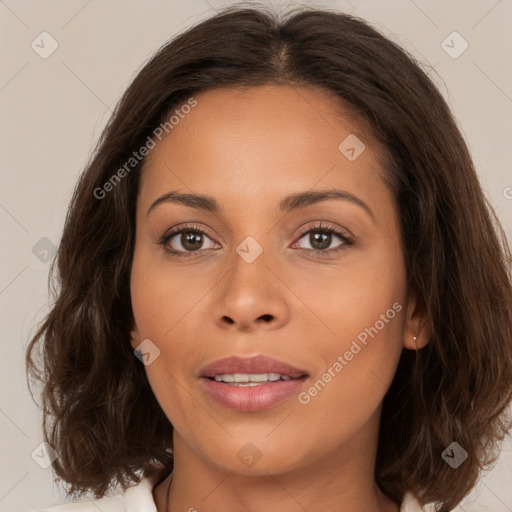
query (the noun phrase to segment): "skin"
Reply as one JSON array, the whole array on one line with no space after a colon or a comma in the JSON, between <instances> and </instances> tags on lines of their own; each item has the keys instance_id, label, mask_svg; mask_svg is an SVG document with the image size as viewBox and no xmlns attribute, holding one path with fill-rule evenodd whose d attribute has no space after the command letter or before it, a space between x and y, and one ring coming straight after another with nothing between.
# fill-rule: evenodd
<instances>
[{"instance_id":1,"label":"skin","mask_svg":"<svg viewBox=\"0 0 512 512\"><path fill-rule=\"evenodd\" d=\"M374 472L382 400L393 379L402 349L419 349L429 341L423 314L406 287L406 273L394 195L384 183L379 147L334 97L322 89L272 85L242 89L220 88L195 95L198 104L147 154L137 201L136 238L131 280L133 315L131 346L135 348L147 338L160 349L160 355L145 367L152 390L174 429L175 464L173 475L153 489L158 512L233 510L294 512L303 510L398 511L400 506L382 493L374 481ZM372 326L396 302L403 307L308 404L301 404L295 395L261 412L243 412L226 409L209 398L200 385L198 369L224 356L265 354L307 371L310 377L301 389L307 391L366 328ZM344 189L365 202L373 213L374 219L360 206L347 200L327 200L280 215L278 202L289 193L332 188ZM213 195L223 209L219 215L176 203L161 203L148 214L147 210L160 195L175 191ZM171 229L191 222L206 232L191 251L184 235L177 235L166 245L191 257L173 257L157 241ZM335 236L323 246L312 238L320 222L351 234L353 244L349 246ZM355 161L349 161L337 147L350 134L355 134L367 147ZM264 250L250 265L235 250L250 235ZM236 454L250 441L262 456L252 467L246 467ZM301 229L311 227L315 231L301 236Z\"/></svg>"}]
</instances>

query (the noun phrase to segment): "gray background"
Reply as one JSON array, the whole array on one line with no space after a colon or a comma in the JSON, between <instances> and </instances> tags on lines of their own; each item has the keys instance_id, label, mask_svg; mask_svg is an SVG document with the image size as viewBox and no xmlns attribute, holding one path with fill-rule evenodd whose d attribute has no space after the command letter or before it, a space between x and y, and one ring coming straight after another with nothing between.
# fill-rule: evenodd
<instances>
[{"instance_id":1,"label":"gray background","mask_svg":"<svg viewBox=\"0 0 512 512\"><path fill-rule=\"evenodd\" d=\"M0 115L2 120L0 139L0 234L2 238L2 264L0 270L1 352L0 421L0 511L26 511L63 502L64 491L52 484L54 474L36 463L42 440L39 412L27 391L23 358L27 341L48 308L47 287L48 260L60 237L68 203L77 178L117 100L141 66L172 35L213 14L219 8L234 3L211 0L165 1L30 1L0 0L0 37L2 61L0 72ZM512 91L511 51L512 0L433 1L421 0L380 1L376 0L333 1L296 3L337 9L363 17L418 58L449 103L470 148L483 186L509 237L512 241L512 210L511 135ZM512 510L512 443L508 440L493 470L483 475L479 484L457 510L502 512ZM52 44L50 36L39 36L46 30L58 44L56 51L44 59ZM455 30L464 39L451 35Z\"/></svg>"}]
</instances>

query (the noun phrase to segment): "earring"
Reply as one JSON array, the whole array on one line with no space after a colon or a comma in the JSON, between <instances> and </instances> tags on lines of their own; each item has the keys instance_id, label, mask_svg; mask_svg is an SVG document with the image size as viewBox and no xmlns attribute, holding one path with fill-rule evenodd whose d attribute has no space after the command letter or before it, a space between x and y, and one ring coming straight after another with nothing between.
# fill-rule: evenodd
<instances>
[{"instance_id":1,"label":"earring","mask_svg":"<svg viewBox=\"0 0 512 512\"><path fill-rule=\"evenodd\" d=\"M417 336L414 336L413 339L415 343L417 339Z\"/></svg>"}]
</instances>

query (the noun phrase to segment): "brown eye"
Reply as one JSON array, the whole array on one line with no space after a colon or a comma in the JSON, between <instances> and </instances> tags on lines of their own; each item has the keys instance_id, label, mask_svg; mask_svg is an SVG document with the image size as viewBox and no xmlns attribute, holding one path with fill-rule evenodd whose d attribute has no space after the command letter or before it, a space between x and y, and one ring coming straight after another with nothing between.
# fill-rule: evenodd
<instances>
[{"instance_id":1,"label":"brown eye","mask_svg":"<svg viewBox=\"0 0 512 512\"><path fill-rule=\"evenodd\" d=\"M184 256L188 256L195 252L200 252L201 249L212 249L215 243L201 228L194 226L184 226L164 235L159 242L171 255ZM205 245L208 240L210 243L210 247L206 246Z\"/></svg>"},{"instance_id":2,"label":"brown eye","mask_svg":"<svg viewBox=\"0 0 512 512\"><path fill-rule=\"evenodd\" d=\"M205 240L211 240L205 233L199 230L193 230L185 228L170 234L166 238L165 246L168 246L171 252L194 252L204 248Z\"/></svg>"},{"instance_id":3,"label":"brown eye","mask_svg":"<svg viewBox=\"0 0 512 512\"><path fill-rule=\"evenodd\" d=\"M333 236L332 233L318 232L310 232L308 240L313 249L318 250L323 250L328 249L331 244Z\"/></svg>"},{"instance_id":4,"label":"brown eye","mask_svg":"<svg viewBox=\"0 0 512 512\"><path fill-rule=\"evenodd\" d=\"M300 239L304 239L309 243L310 247L299 247L300 249L326 253L335 252L342 249L346 245L351 245L352 241L349 237L334 227L316 227L302 233ZM336 238L342 242L335 247L331 247L331 245Z\"/></svg>"},{"instance_id":5,"label":"brown eye","mask_svg":"<svg viewBox=\"0 0 512 512\"><path fill-rule=\"evenodd\" d=\"M182 247L187 250L194 251L200 249L203 242L202 237L203 235L197 232L189 231L185 232L182 232L180 237L178 240Z\"/></svg>"}]
</instances>

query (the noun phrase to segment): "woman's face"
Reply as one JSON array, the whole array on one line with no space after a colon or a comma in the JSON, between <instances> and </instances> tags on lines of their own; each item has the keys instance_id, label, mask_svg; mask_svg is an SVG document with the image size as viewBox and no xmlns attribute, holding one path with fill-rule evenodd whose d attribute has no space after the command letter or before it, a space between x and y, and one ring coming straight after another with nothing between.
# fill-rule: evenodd
<instances>
[{"instance_id":1,"label":"woman's face","mask_svg":"<svg viewBox=\"0 0 512 512\"><path fill-rule=\"evenodd\" d=\"M341 111L341 104L322 90L269 85L238 90L226 87L197 94L195 107L180 110L179 121L147 156L137 203L136 240L131 279L131 295L135 322L131 342L134 349L142 343L147 375L154 393L174 429L175 451L233 472L245 474L283 473L342 453L345 461L365 451L373 453L377 437L381 402L392 381L403 347L417 348L412 339L419 329L414 300L408 296L397 212L392 194L384 183L375 143ZM171 192L209 196L208 202L199 199L155 201ZM253 356L272 358L298 370L272 365ZM243 359L227 365L210 365L233 355ZM245 381L260 381L242 385L224 380ZM317 193L331 190L340 193L322 196ZM340 231L341 236L323 230L330 228ZM184 233L166 236L184 227Z\"/></svg>"}]
</instances>

